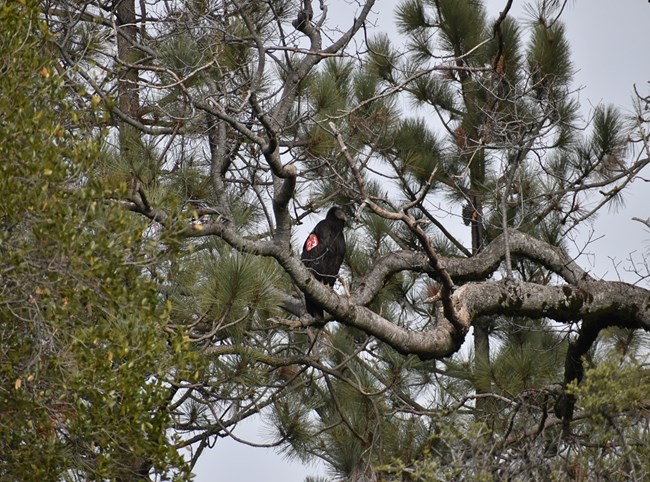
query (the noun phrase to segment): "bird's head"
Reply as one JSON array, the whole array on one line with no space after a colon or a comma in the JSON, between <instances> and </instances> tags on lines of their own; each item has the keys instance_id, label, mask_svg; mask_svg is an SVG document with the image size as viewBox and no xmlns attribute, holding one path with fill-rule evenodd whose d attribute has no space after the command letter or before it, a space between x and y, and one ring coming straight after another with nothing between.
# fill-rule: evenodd
<instances>
[{"instance_id":1,"label":"bird's head","mask_svg":"<svg viewBox=\"0 0 650 482\"><path fill-rule=\"evenodd\" d=\"M345 225L347 222L347 217L343 209L335 206L335 207L330 208L330 209L327 214L327 219L335 220L339 222L343 222Z\"/></svg>"}]
</instances>

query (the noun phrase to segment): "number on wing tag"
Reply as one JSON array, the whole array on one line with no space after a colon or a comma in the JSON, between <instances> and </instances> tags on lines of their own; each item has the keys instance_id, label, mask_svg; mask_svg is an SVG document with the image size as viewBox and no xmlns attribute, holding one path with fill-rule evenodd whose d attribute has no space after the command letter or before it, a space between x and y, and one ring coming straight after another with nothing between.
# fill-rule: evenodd
<instances>
[{"instance_id":1,"label":"number on wing tag","mask_svg":"<svg viewBox=\"0 0 650 482\"><path fill-rule=\"evenodd\" d=\"M311 233L306 242L306 244L305 248L307 252L311 251L311 250L317 246L318 246L319 242L317 235L315 233Z\"/></svg>"}]
</instances>

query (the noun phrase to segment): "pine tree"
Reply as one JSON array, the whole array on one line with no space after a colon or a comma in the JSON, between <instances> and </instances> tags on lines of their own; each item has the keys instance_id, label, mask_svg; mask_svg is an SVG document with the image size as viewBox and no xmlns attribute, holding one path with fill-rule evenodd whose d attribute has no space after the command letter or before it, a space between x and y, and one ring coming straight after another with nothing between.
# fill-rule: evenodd
<instances>
[{"instance_id":1,"label":"pine tree","mask_svg":"<svg viewBox=\"0 0 650 482\"><path fill-rule=\"evenodd\" d=\"M99 275L123 290L105 295L113 308L129 314L139 286L147 286L148 302L142 321L161 320L152 333L130 318L123 332L152 344L144 359L167 402L158 405L159 438L146 438L141 451L159 454L151 445L160 442L165 454L190 451L188 464L159 458L148 468L159 478L177 468L185 475L220 437L237 437L237 424L252 417L269 425L273 434L263 443L306 462L320 457L336 480L546 480L550 473L560 481L598 463L591 447L611 448L594 434L614 433L595 413L608 404L605 375L615 373L607 343L626 353L619 374L645 388L646 367L626 334L609 343L607 326L638 332L650 326L645 314L647 289L593 279L564 251L563 240L619 195L649 161L628 162L626 121L613 107L597 107L590 122L583 122L570 86L572 67L558 2L542 2L526 22L516 22L506 11L494 20L479 1L403 1L395 13L407 46L399 49L386 36L361 35L374 2L362 2L345 28L331 25L326 2L204 0L156 4L128 1L113 5L94 1L41 3L51 31L50 54L66 80L66 101L89 116L68 121L88 139L101 139L101 148L72 190L79 193L84 180L101 185L102 212L125 223L111 229L127 239L83 233L129 249L112 251ZM300 246L315 221L334 205L342 206L353 224L346 232L347 253L336 289L315 282L300 260ZM626 457L626 475L647 473L640 451L625 443L647 439L631 414L646 402L632 389L630 404L615 405L612 413L627 420L614 448ZM319 302L332 317L324 326L306 313L303 292ZM457 354L472 327L475 341L474 352ZM614 455L597 468L604 477L612 474ZM100 356L116 358L118 351L107 342ZM124 380L141 388L143 370ZM469 231L467 246L452 225ZM648 142L640 120L638 138ZM118 436L131 432L118 424Z\"/></svg>"}]
</instances>

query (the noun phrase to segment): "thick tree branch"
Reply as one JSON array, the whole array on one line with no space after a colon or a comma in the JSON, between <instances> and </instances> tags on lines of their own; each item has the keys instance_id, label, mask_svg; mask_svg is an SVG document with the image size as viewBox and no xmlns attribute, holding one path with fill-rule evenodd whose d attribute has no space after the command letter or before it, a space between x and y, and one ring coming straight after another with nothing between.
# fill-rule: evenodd
<instances>
[{"instance_id":1,"label":"thick tree branch","mask_svg":"<svg viewBox=\"0 0 650 482\"><path fill-rule=\"evenodd\" d=\"M589 275L572 260L565 252L538 239L513 229L508 229L510 251L512 256L520 256L538 263L558 275L570 284L576 284L585 279L589 279ZM360 281L360 286L353 294L353 301L358 304L368 304L384 285L389 277L402 270L421 272L434 275L427 256L423 252L406 250L393 253L375 262L370 270ZM501 235L489 244L482 252L471 258L441 257L442 264L456 284L484 279L499 269L505 255L505 237Z\"/></svg>"}]
</instances>

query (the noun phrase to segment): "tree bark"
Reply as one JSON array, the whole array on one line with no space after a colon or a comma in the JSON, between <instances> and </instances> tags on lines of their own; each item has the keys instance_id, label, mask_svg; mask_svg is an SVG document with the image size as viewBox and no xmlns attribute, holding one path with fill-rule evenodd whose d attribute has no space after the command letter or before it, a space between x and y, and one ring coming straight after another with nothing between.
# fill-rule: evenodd
<instances>
[{"instance_id":1,"label":"tree bark","mask_svg":"<svg viewBox=\"0 0 650 482\"><path fill-rule=\"evenodd\" d=\"M140 58L140 53L136 47L138 31L135 4L135 0L116 0L115 6L116 28L116 38L118 61L118 109L124 114L132 118L137 118L140 107L138 79L139 73L133 66L137 64ZM140 142L141 131L127 122L122 120L118 121L120 151L125 155L138 150L134 149Z\"/></svg>"}]
</instances>

